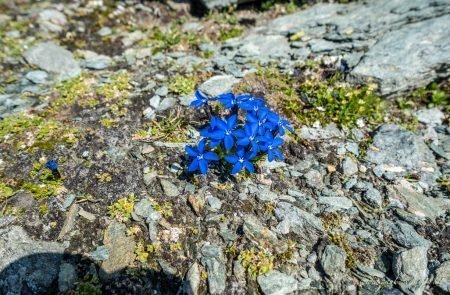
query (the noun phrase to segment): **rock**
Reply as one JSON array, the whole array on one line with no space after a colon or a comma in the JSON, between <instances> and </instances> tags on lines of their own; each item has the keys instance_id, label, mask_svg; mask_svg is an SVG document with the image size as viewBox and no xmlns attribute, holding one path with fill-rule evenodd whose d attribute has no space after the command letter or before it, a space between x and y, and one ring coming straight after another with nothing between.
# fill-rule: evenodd
<instances>
[{"instance_id":1,"label":"rock","mask_svg":"<svg viewBox=\"0 0 450 295\"><path fill-rule=\"evenodd\" d=\"M407 223L399 221L391 224L390 229L392 237L397 243L404 247L409 248L420 246L430 247L432 243L421 236L415 231L414 227Z\"/></svg>"},{"instance_id":2,"label":"rock","mask_svg":"<svg viewBox=\"0 0 450 295\"><path fill-rule=\"evenodd\" d=\"M436 126L441 125L444 118L445 117L443 113L437 108L432 108L430 109L422 109L417 112L416 115L418 121L427 125L434 126Z\"/></svg>"},{"instance_id":3,"label":"rock","mask_svg":"<svg viewBox=\"0 0 450 295\"><path fill-rule=\"evenodd\" d=\"M205 201L199 196L190 194L188 197L188 201L190 205L194 211L197 216L200 216L200 211L204 206Z\"/></svg>"},{"instance_id":4,"label":"rock","mask_svg":"<svg viewBox=\"0 0 450 295\"><path fill-rule=\"evenodd\" d=\"M109 56L103 55L98 55L92 58L84 60L84 66L89 69L98 70L102 70L107 68L112 64L112 60Z\"/></svg>"},{"instance_id":5,"label":"rock","mask_svg":"<svg viewBox=\"0 0 450 295\"><path fill-rule=\"evenodd\" d=\"M160 179L160 183L165 194L169 197L175 197L181 194L177 186L173 184L173 183L169 181L164 179Z\"/></svg>"},{"instance_id":6,"label":"rock","mask_svg":"<svg viewBox=\"0 0 450 295\"><path fill-rule=\"evenodd\" d=\"M72 264L68 263L63 263L60 267L60 269L58 277L58 283L59 291L62 292L66 292L72 289L77 281L77 276L75 268Z\"/></svg>"},{"instance_id":7,"label":"rock","mask_svg":"<svg viewBox=\"0 0 450 295\"><path fill-rule=\"evenodd\" d=\"M220 9L225 8L238 3L238 0L200 0L200 2L206 9L211 10Z\"/></svg>"},{"instance_id":8,"label":"rock","mask_svg":"<svg viewBox=\"0 0 450 295\"><path fill-rule=\"evenodd\" d=\"M275 270L272 270L265 274L257 277L257 281L264 295L289 294L298 290L298 281L294 278L288 275Z\"/></svg>"},{"instance_id":9,"label":"rock","mask_svg":"<svg viewBox=\"0 0 450 295\"><path fill-rule=\"evenodd\" d=\"M164 98L158 107L156 111L159 112L161 112L171 108L177 103L177 100L175 98L171 97L167 97L165 98Z\"/></svg>"},{"instance_id":10,"label":"rock","mask_svg":"<svg viewBox=\"0 0 450 295\"><path fill-rule=\"evenodd\" d=\"M203 264L206 266L208 277L208 286L210 294L220 294L224 293L226 286L226 271L225 266L223 262L224 261L223 254L223 250L219 246L207 243L202 247L201 251Z\"/></svg>"},{"instance_id":11,"label":"rock","mask_svg":"<svg viewBox=\"0 0 450 295\"><path fill-rule=\"evenodd\" d=\"M134 253L136 245L132 236L127 236L125 232L126 230L126 225L124 224L113 221L105 231L103 243L108 249L110 254L108 258L103 261L100 273L101 278L108 279L115 277L120 274L118 272L132 265L134 261L135 257Z\"/></svg>"},{"instance_id":12,"label":"rock","mask_svg":"<svg viewBox=\"0 0 450 295\"><path fill-rule=\"evenodd\" d=\"M22 294L32 292L35 294L42 294L46 293L57 279L62 262L64 249L63 245L54 242L38 241L31 240L23 228L16 226L6 227L0 228L0 293L5 294Z\"/></svg>"},{"instance_id":13,"label":"rock","mask_svg":"<svg viewBox=\"0 0 450 295\"><path fill-rule=\"evenodd\" d=\"M376 189L372 188L369 188L363 195L363 199L371 206L380 208L382 205L383 199L380 192Z\"/></svg>"},{"instance_id":14,"label":"rock","mask_svg":"<svg viewBox=\"0 0 450 295\"><path fill-rule=\"evenodd\" d=\"M228 93L232 92L232 87L239 82L239 80L230 75L223 75L219 76L215 76L211 78L206 81L201 85L200 84L199 90L206 94L207 96L211 97L215 97L221 94Z\"/></svg>"},{"instance_id":15,"label":"rock","mask_svg":"<svg viewBox=\"0 0 450 295\"><path fill-rule=\"evenodd\" d=\"M381 278L381 279L385 277L386 275L382 272L378 270L371 267L366 266L362 264L358 264L357 269L358 267L358 270L365 274L370 276L372 277Z\"/></svg>"},{"instance_id":16,"label":"rock","mask_svg":"<svg viewBox=\"0 0 450 295\"><path fill-rule=\"evenodd\" d=\"M108 27L102 27L98 32L97 30L97 34L102 37L108 36L108 35L112 34L112 29Z\"/></svg>"},{"instance_id":17,"label":"rock","mask_svg":"<svg viewBox=\"0 0 450 295\"><path fill-rule=\"evenodd\" d=\"M96 216L93 214L87 211L86 211L82 208L81 207L78 213L78 215L79 215L89 221L92 222L96 220Z\"/></svg>"},{"instance_id":18,"label":"rock","mask_svg":"<svg viewBox=\"0 0 450 295\"><path fill-rule=\"evenodd\" d=\"M351 157L347 157L342 161L341 166L342 173L346 176L350 176L357 173L358 171L358 167L356 162Z\"/></svg>"},{"instance_id":19,"label":"rock","mask_svg":"<svg viewBox=\"0 0 450 295\"><path fill-rule=\"evenodd\" d=\"M314 169L309 170L304 176L305 179L307 184L311 187L316 189L321 190L324 188L323 178L321 173L318 171Z\"/></svg>"},{"instance_id":20,"label":"rock","mask_svg":"<svg viewBox=\"0 0 450 295\"><path fill-rule=\"evenodd\" d=\"M420 137L407 130L403 127L398 125L389 124L383 125L377 130L373 139L373 145L367 151L367 155L365 159L370 162L378 165L382 165L385 170L404 174L409 173L420 173L421 180L433 186L436 178L440 175L438 167L436 165L434 156L432 152Z\"/></svg>"},{"instance_id":21,"label":"rock","mask_svg":"<svg viewBox=\"0 0 450 295\"><path fill-rule=\"evenodd\" d=\"M63 26L65 26L68 22L66 16L61 12L57 10L53 9L48 9L41 11L38 16L38 22L40 25L45 30L55 33L59 33L63 30Z\"/></svg>"},{"instance_id":22,"label":"rock","mask_svg":"<svg viewBox=\"0 0 450 295\"><path fill-rule=\"evenodd\" d=\"M209 195L206 199L207 202L209 206L210 210L215 211L219 211L222 206L222 201L216 197Z\"/></svg>"},{"instance_id":23,"label":"rock","mask_svg":"<svg viewBox=\"0 0 450 295\"><path fill-rule=\"evenodd\" d=\"M190 94L191 95L186 95L179 98L180 104L184 106L190 106L191 102L195 100L196 99L195 96Z\"/></svg>"},{"instance_id":24,"label":"rock","mask_svg":"<svg viewBox=\"0 0 450 295\"><path fill-rule=\"evenodd\" d=\"M107 247L105 246L98 246L94 252L89 253L89 257L95 261L100 261L107 260L109 257L109 251Z\"/></svg>"},{"instance_id":25,"label":"rock","mask_svg":"<svg viewBox=\"0 0 450 295\"><path fill-rule=\"evenodd\" d=\"M276 228L279 233L284 234L288 234L289 232L293 232L309 242L314 243L323 232L324 231L321 220L313 215L307 212L300 209L289 203L284 202L280 202L275 210L275 215L279 222Z\"/></svg>"},{"instance_id":26,"label":"rock","mask_svg":"<svg viewBox=\"0 0 450 295\"><path fill-rule=\"evenodd\" d=\"M334 245L327 245L322 255L320 262L323 269L327 276L333 280L339 280L344 274L346 269L345 262L347 256L345 250L342 249Z\"/></svg>"},{"instance_id":27,"label":"rock","mask_svg":"<svg viewBox=\"0 0 450 295\"><path fill-rule=\"evenodd\" d=\"M46 82L48 77L48 76L47 72L38 70L34 70L36 71L31 71L27 73L25 77L30 81L34 83L35 84L42 84Z\"/></svg>"},{"instance_id":28,"label":"rock","mask_svg":"<svg viewBox=\"0 0 450 295\"><path fill-rule=\"evenodd\" d=\"M158 95L154 95L149 101L150 106L155 109L157 109L159 106L161 102L161 97Z\"/></svg>"},{"instance_id":29,"label":"rock","mask_svg":"<svg viewBox=\"0 0 450 295\"><path fill-rule=\"evenodd\" d=\"M79 209L79 205L75 203L70 208L65 219L63 226L59 234L57 239L60 240L66 236L73 228L75 225L76 218L78 214Z\"/></svg>"},{"instance_id":30,"label":"rock","mask_svg":"<svg viewBox=\"0 0 450 295\"><path fill-rule=\"evenodd\" d=\"M279 243L278 239L275 233L265 226L253 215L245 215L243 218L244 222L243 226L243 230L246 236L257 244L264 248L272 249L272 248L276 247Z\"/></svg>"},{"instance_id":31,"label":"rock","mask_svg":"<svg viewBox=\"0 0 450 295\"><path fill-rule=\"evenodd\" d=\"M156 180L158 175L156 171L146 171L144 175L144 181L145 185L149 186L150 185ZM153 146L152 149L154 150Z\"/></svg>"},{"instance_id":32,"label":"rock","mask_svg":"<svg viewBox=\"0 0 450 295\"><path fill-rule=\"evenodd\" d=\"M259 186L260 189L255 193L256 198L260 201L263 202L272 202L278 199L279 198L277 194L271 191L270 192L270 188L265 186Z\"/></svg>"},{"instance_id":33,"label":"rock","mask_svg":"<svg viewBox=\"0 0 450 295\"><path fill-rule=\"evenodd\" d=\"M167 95L169 91L167 86L163 86L159 88L155 91L155 95L157 95L161 97L163 97L167 96Z\"/></svg>"},{"instance_id":34,"label":"rock","mask_svg":"<svg viewBox=\"0 0 450 295\"><path fill-rule=\"evenodd\" d=\"M408 294L422 294L426 284L428 276L428 272L427 263L428 263L427 254L428 247L419 246L411 249L396 253L393 259L393 271L401 290Z\"/></svg>"},{"instance_id":35,"label":"rock","mask_svg":"<svg viewBox=\"0 0 450 295\"><path fill-rule=\"evenodd\" d=\"M78 64L75 60L71 52L50 42L41 43L25 51L24 56L25 60L30 64L35 65L44 70L59 75L59 78L63 80L71 78L78 76L81 72L81 70Z\"/></svg>"},{"instance_id":36,"label":"rock","mask_svg":"<svg viewBox=\"0 0 450 295\"><path fill-rule=\"evenodd\" d=\"M339 130L336 124L333 123L328 125L323 128L319 127L309 127L305 125L302 126L300 130L300 137L307 140L323 140L337 138L342 138L344 137L343 133Z\"/></svg>"},{"instance_id":37,"label":"rock","mask_svg":"<svg viewBox=\"0 0 450 295\"><path fill-rule=\"evenodd\" d=\"M446 213L450 208L450 200L443 198L436 198L428 197L412 188L410 183L404 180L398 184L390 187L390 198L397 200L407 205L407 211L408 211L420 217L424 218L428 218L434 221L437 217Z\"/></svg>"},{"instance_id":38,"label":"rock","mask_svg":"<svg viewBox=\"0 0 450 295\"><path fill-rule=\"evenodd\" d=\"M160 213L155 210L152 203L147 199L144 199L135 204L134 211L135 214L145 219L145 220L149 227L149 236L151 241L156 241L157 239L158 233L158 229L157 225L159 220L161 217Z\"/></svg>"},{"instance_id":39,"label":"rock","mask_svg":"<svg viewBox=\"0 0 450 295\"><path fill-rule=\"evenodd\" d=\"M171 265L167 261L160 259L158 262L162 269L164 274L169 277L173 278L177 273L177 269Z\"/></svg>"},{"instance_id":40,"label":"rock","mask_svg":"<svg viewBox=\"0 0 450 295\"><path fill-rule=\"evenodd\" d=\"M378 41L364 56L362 60L351 73L360 80L365 80L369 78L379 82L379 90L382 95L389 95L394 93L405 92L421 87L425 86L441 75L443 76L448 75L448 71L439 72L443 64L450 64L450 53L447 49L450 45L450 38L446 29L442 27L442 23L450 23L450 14L434 18L420 22L408 24L397 30L392 30L383 35ZM421 54L426 51L429 58L425 61L422 60ZM422 40L418 45L417 40Z\"/></svg>"},{"instance_id":41,"label":"rock","mask_svg":"<svg viewBox=\"0 0 450 295\"><path fill-rule=\"evenodd\" d=\"M436 272L434 280L434 284L444 292L450 293L450 261L446 261L440 265Z\"/></svg>"},{"instance_id":42,"label":"rock","mask_svg":"<svg viewBox=\"0 0 450 295\"><path fill-rule=\"evenodd\" d=\"M334 210L344 209L345 210L349 209L353 206L352 202L349 198L345 197L319 197L318 203L324 205L331 207Z\"/></svg>"},{"instance_id":43,"label":"rock","mask_svg":"<svg viewBox=\"0 0 450 295\"><path fill-rule=\"evenodd\" d=\"M289 54L290 48L288 41L284 36L278 35L273 35L263 36L255 34L254 35L250 35L241 40L242 45L239 49L237 54L241 56L250 57L257 57L261 60L265 61L265 58L272 57L278 58L282 57L286 58Z\"/></svg>"},{"instance_id":44,"label":"rock","mask_svg":"<svg viewBox=\"0 0 450 295\"><path fill-rule=\"evenodd\" d=\"M190 268L186 275L186 278L183 287L183 292L188 295L195 295L199 294L199 290L201 281L201 274L197 262L194 262Z\"/></svg>"}]
</instances>

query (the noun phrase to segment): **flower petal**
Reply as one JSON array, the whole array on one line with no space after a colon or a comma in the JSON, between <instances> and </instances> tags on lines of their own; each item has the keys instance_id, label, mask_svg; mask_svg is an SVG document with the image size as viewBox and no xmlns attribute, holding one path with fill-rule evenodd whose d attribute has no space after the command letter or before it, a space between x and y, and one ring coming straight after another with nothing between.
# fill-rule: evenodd
<instances>
[{"instance_id":1,"label":"flower petal","mask_svg":"<svg viewBox=\"0 0 450 295\"><path fill-rule=\"evenodd\" d=\"M224 142L225 148L227 151L231 150L234 145L234 139L232 135L226 135L224 138Z\"/></svg>"},{"instance_id":2,"label":"flower petal","mask_svg":"<svg viewBox=\"0 0 450 295\"><path fill-rule=\"evenodd\" d=\"M250 143L250 139L247 137L243 137L245 138L242 138L237 141L237 145L242 146L246 146Z\"/></svg>"},{"instance_id":3,"label":"flower petal","mask_svg":"<svg viewBox=\"0 0 450 295\"><path fill-rule=\"evenodd\" d=\"M198 154L202 154L204 153L204 149L206 144L206 139L202 139L198 144L197 148L198 150Z\"/></svg>"},{"instance_id":4,"label":"flower petal","mask_svg":"<svg viewBox=\"0 0 450 295\"><path fill-rule=\"evenodd\" d=\"M218 161L219 159L218 155L214 152L208 152L204 153L204 154L203 158L208 161Z\"/></svg>"},{"instance_id":5,"label":"flower petal","mask_svg":"<svg viewBox=\"0 0 450 295\"><path fill-rule=\"evenodd\" d=\"M234 166L231 172L232 174L236 174L240 172L242 170L243 166L244 165L240 162L237 162Z\"/></svg>"},{"instance_id":6,"label":"flower petal","mask_svg":"<svg viewBox=\"0 0 450 295\"><path fill-rule=\"evenodd\" d=\"M202 159L197 162L199 162L199 166L201 174L206 174L208 169L208 164L206 160Z\"/></svg>"},{"instance_id":7,"label":"flower petal","mask_svg":"<svg viewBox=\"0 0 450 295\"><path fill-rule=\"evenodd\" d=\"M186 146L185 149L189 156L194 157L198 156L198 153L190 146Z\"/></svg>"},{"instance_id":8,"label":"flower petal","mask_svg":"<svg viewBox=\"0 0 450 295\"><path fill-rule=\"evenodd\" d=\"M234 163L238 162L239 158L237 156L233 155L227 155L226 157L225 155L225 159L228 163L232 164L236 164Z\"/></svg>"},{"instance_id":9,"label":"flower petal","mask_svg":"<svg viewBox=\"0 0 450 295\"><path fill-rule=\"evenodd\" d=\"M197 170L199 165L197 164L199 164L197 158L193 159L193 160L189 166L188 169L189 172L193 172Z\"/></svg>"},{"instance_id":10,"label":"flower petal","mask_svg":"<svg viewBox=\"0 0 450 295\"><path fill-rule=\"evenodd\" d=\"M252 173L254 173L254 167L252 163L248 161L244 161L243 163L244 165L247 170L248 171Z\"/></svg>"}]
</instances>

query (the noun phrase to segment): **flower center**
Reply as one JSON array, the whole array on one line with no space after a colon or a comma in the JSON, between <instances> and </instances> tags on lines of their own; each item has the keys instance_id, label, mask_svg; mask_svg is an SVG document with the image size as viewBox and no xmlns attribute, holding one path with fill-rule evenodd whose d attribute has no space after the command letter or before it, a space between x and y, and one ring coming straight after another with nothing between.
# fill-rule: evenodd
<instances>
[{"instance_id":1,"label":"flower center","mask_svg":"<svg viewBox=\"0 0 450 295\"><path fill-rule=\"evenodd\" d=\"M250 136L249 139L251 141L255 140L254 139L254 136Z\"/></svg>"},{"instance_id":2,"label":"flower center","mask_svg":"<svg viewBox=\"0 0 450 295\"><path fill-rule=\"evenodd\" d=\"M243 163L244 161L243 157L242 159L241 157L239 160L240 163Z\"/></svg>"},{"instance_id":3,"label":"flower center","mask_svg":"<svg viewBox=\"0 0 450 295\"><path fill-rule=\"evenodd\" d=\"M231 133L231 131L230 130L226 130L225 133L226 135L230 135Z\"/></svg>"},{"instance_id":4,"label":"flower center","mask_svg":"<svg viewBox=\"0 0 450 295\"><path fill-rule=\"evenodd\" d=\"M203 158L203 154L199 155L197 157L198 160L202 160Z\"/></svg>"},{"instance_id":5,"label":"flower center","mask_svg":"<svg viewBox=\"0 0 450 295\"><path fill-rule=\"evenodd\" d=\"M269 145L268 148L269 150L273 149L272 145Z\"/></svg>"}]
</instances>

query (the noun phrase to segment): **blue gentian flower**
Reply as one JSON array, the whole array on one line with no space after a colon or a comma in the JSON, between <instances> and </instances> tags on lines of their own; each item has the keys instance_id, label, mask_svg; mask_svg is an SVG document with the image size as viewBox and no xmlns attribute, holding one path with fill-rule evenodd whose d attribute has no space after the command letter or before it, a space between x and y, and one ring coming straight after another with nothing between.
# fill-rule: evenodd
<instances>
[{"instance_id":1,"label":"blue gentian flower","mask_svg":"<svg viewBox=\"0 0 450 295\"><path fill-rule=\"evenodd\" d=\"M268 115L267 116L267 121L265 125L270 129L274 131L278 131L281 137L285 135L285 129L292 133L295 133L293 129L290 125L288 121L279 117L279 115L273 112L269 111Z\"/></svg>"},{"instance_id":2,"label":"blue gentian flower","mask_svg":"<svg viewBox=\"0 0 450 295\"><path fill-rule=\"evenodd\" d=\"M248 112L246 115L247 121L253 124L257 124L258 126L258 132L259 136L264 134L264 130L263 126L267 120L267 115L270 111L268 109L264 107L260 107L260 109L256 112Z\"/></svg>"},{"instance_id":3,"label":"blue gentian flower","mask_svg":"<svg viewBox=\"0 0 450 295\"><path fill-rule=\"evenodd\" d=\"M252 151L256 157L256 154L259 150L258 143L257 145L256 138L258 134L259 125L255 123L247 122L244 126L244 130L240 129L235 131L235 136L239 138L237 141L237 145L240 146L246 146L251 145L252 149Z\"/></svg>"},{"instance_id":4,"label":"blue gentian flower","mask_svg":"<svg viewBox=\"0 0 450 295\"><path fill-rule=\"evenodd\" d=\"M205 151L206 140L204 139L198 143L197 150L190 146L186 146L186 151L190 157L194 158L193 159L188 168L188 172L194 172L199 170L201 174L206 174L208 170L208 165L210 161L217 161L220 159L216 153L209 151Z\"/></svg>"},{"instance_id":5,"label":"blue gentian flower","mask_svg":"<svg viewBox=\"0 0 450 295\"><path fill-rule=\"evenodd\" d=\"M53 172L56 172L58 169L58 164L56 160L49 160L48 162L47 160L45 167Z\"/></svg>"},{"instance_id":6,"label":"blue gentian flower","mask_svg":"<svg viewBox=\"0 0 450 295\"><path fill-rule=\"evenodd\" d=\"M237 123L237 115L232 115L226 120L216 120L214 130L208 133L211 139L211 140L215 141L219 140L223 141L226 150L228 151L232 149L234 145L235 141L234 134L233 136L233 131Z\"/></svg>"},{"instance_id":7,"label":"blue gentian flower","mask_svg":"<svg viewBox=\"0 0 450 295\"><path fill-rule=\"evenodd\" d=\"M267 151L268 155L268 159L270 163L271 162L276 158L280 160L284 159L283 158L282 154L277 148L281 146L283 143L283 139L279 137L274 137L272 133L269 131L267 131L264 136L260 136L256 138L260 143L260 147L262 151Z\"/></svg>"},{"instance_id":8,"label":"blue gentian flower","mask_svg":"<svg viewBox=\"0 0 450 295\"><path fill-rule=\"evenodd\" d=\"M244 168L248 171L252 173L254 173L254 167L251 161L254 157L253 153L250 151L245 152L244 148L240 147L236 150L236 155L229 155L225 156L225 160L230 163L234 165L231 172L233 174L239 173Z\"/></svg>"},{"instance_id":9,"label":"blue gentian flower","mask_svg":"<svg viewBox=\"0 0 450 295\"><path fill-rule=\"evenodd\" d=\"M195 93L195 95L196 99L190 103L190 106L193 106L197 108L203 105L207 104L208 100L208 97L204 94L198 90Z\"/></svg>"},{"instance_id":10,"label":"blue gentian flower","mask_svg":"<svg viewBox=\"0 0 450 295\"><path fill-rule=\"evenodd\" d=\"M245 110L248 111L257 111L266 104L264 100L260 98L256 98L252 96L250 96L245 100L240 103L240 107Z\"/></svg>"},{"instance_id":11,"label":"blue gentian flower","mask_svg":"<svg viewBox=\"0 0 450 295\"><path fill-rule=\"evenodd\" d=\"M222 94L217 97L218 100L225 105L224 108L225 110L230 109L236 106L237 105L237 101L234 94L232 93L225 93L227 94Z\"/></svg>"}]
</instances>

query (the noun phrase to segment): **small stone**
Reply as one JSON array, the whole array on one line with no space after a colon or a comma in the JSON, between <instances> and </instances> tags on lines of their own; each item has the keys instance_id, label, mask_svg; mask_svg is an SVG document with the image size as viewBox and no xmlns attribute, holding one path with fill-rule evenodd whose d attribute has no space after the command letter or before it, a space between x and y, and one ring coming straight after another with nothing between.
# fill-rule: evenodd
<instances>
[{"instance_id":1,"label":"small stone","mask_svg":"<svg viewBox=\"0 0 450 295\"><path fill-rule=\"evenodd\" d=\"M436 272L434 280L434 284L444 292L449 293L450 291L450 261L446 261L440 265Z\"/></svg>"},{"instance_id":2,"label":"small stone","mask_svg":"<svg viewBox=\"0 0 450 295\"><path fill-rule=\"evenodd\" d=\"M149 101L150 106L155 109L157 109L159 106L161 102L161 97L158 95L154 95Z\"/></svg>"},{"instance_id":3,"label":"small stone","mask_svg":"<svg viewBox=\"0 0 450 295\"><path fill-rule=\"evenodd\" d=\"M112 64L112 60L109 56L103 55L96 55L96 56L89 59L86 59L84 62L84 66L89 69L96 70L102 70L107 68Z\"/></svg>"},{"instance_id":4,"label":"small stone","mask_svg":"<svg viewBox=\"0 0 450 295\"><path fill-rule=\"evenodd\" d=\"M42 28L43 28L48 31L55 33L60 33L63 29L62 27L66 25L68 22L66 16L61 12L57 10L53 9L47 9L42 11L41 11L38 16L38 21Z\"/></svg>"},{"instance_id":5,"label":"small stone","mask_svg":"<svg viewBox=\"0 0 450 295\"><path fill-rule=\"evenodd\" d=\"M343 197L319 197L319 199L318 203L324 205L330 206L330 207L335 209L336 210L342 209L346 210L351 208L353 206L352 202L349 198Z\"/></svg>"},{"instance_id":6,"label":"small stone","mask_svg":"<svg viewBox=\"0 0 450 295\"><path fill-rule=\"evenodd\" d=\"M442 124L442 122L445 117L441 110L437 108L432 108L430 109L422 109L417 112L416 116L418 121L427 125L433 126L437 126Z\"/></svg>"},{"instance_id":7,"label":"small stone","mask_svg":"<svg viewBox=\"0 0 450 295\"><path fill-rule=\"evenodd\" d=\"M427 263L428 265L427 253L428 247L419 246L405 251L399 252L394 255L392 266L395 278L396 278L401 290L408 294L422 294L427 282L428 274Z\"/></svg>"},{"instance_id":8,"label":"small stone","mask_svg":"<svg viewBox=\"0 0 450 295\"><path fill-rule=\"evenodd\" d=\"M409 248L420 246L430 247L432 243L421 236L415 231L414 227L407 223L398 221L390 225L391 234L394 240L399 244L404 247Z\"/></svg>"},{"instance_id":9,"label":"small stone","mask_svg":"<svg viewBox=\"0 0 450 295\"><path fill-rule=\"evenodd\" d=\"M258 283L264 295L289 294L298 290L298 281L294 278L288 275L275 270L272 270L265 274L257 277Z\"/></svg>"},{"instance_id":10,"label":"small stone","mask_svg":"<svg viewBox=\"0 0 450 295\"><path fill-rule=\"evenodd\" d=\"M225 266L223 262L224 261L223 254L223 250L217 245L206 243L201 250L203 264L206 265L207 272L208 276L208 286L210 294L223 294L225 290L226 286L226 271Z\"/></svg>"},{"instance_id":11,"label":"small stone","mask_svg":"<svg viewBox=\"0 0 450 295\"><path fill-rule=\"evenodd\" d=\"M145 185L149 186L150 185L156 180L158 175L156 171L149 171L145 173L144 174L144 181Z\"/></svg>"},{"instance_id":12,"label":"small stone","mask_svg":"<svg viewBox=\"0 0 450 295\"><path fill-rule=\"evenodd\" d=\"M373 268L360 264L358 264L358 270L359 270L363 273L373 277L382 278L386 277L384 276L386 275L382 272Z\"/></svg>"},{"instance_id":13,"label":"small stone","mask_svg":"<svg viewBox=\"0 0 450 295\"><path fill-rule=\"evenodd\" d=\"M74 285L77 280L77 276L75 268L72 264L67 263L63 263L60 267L60 269L58 279L58 283L59 291L61 292L65 292L72 289Z\"/></svg>"},{"instance_id":14,"label":"small stone","mask_svg":"<svg viewBox=\"0 0 450 295\"><path fill-rule=\"evenodd\" d=\"M200 211L202 207L203 209L204 203L204 202L199 196L193 195L192 194L188 196L188 201L194 211L197 216L200 216Z\"/></svg>"},{"instance_id":15,"label":"small stone","mask_svg":"<svg viewBox=\"0 0 450 295\"><path fill-rule=\"evenodd\" d=\"M89 257L95 261L101 261L105 260L109 258L109 251L107 247L105 246L98 246L94 252L89 253Z\"/></svg>"},{"instance_id":16,"label":"small stone","mask_svg":"<svg viewBox=\"0 0 450 295\"><path fill-rule=\"evenodd\" d=\"M177 186L173 184L173 183L169 181L164 179L160 179L160 182L163 190L165 194L169 197L175 197L180 195L181 194Z\"/></svg>"},{"instance_id":17,"label":"small stone","mask_svg":"<svg viewBox=\"0 0 450 295\"><path fill-rule=\"evenodd\" d=\"M91 222L95 221L96 217L95 215L87 211L86 211L82 208L81 207L78 213L78 214L86 219Z\"/></svg>"},{"instance_id":18,"label":"small stone","mask_svg":"<svg viewBox=\"0 0 450 295\"><path fill-rule=\"evenodd\" d=\"M71 231L75 225L75 220L79 210L79 205L75 203L70 208L65 219L63 226L57 238L59 240L61 239Z\"/></svg>"},{"instance_id":19,"label":"small stone","mask_svg":"<svg viewBox=\"0 0 450 295\"><path fill-rule=\"evenodd\" d=\"M97 30L97 34L102 37L108 36L108 35L112 34L112 29L108 27L102 27L98 32Z\"/></svg>"},{"instance_id":20,"label":"small stone","mask_svg":"<svg viewBox=\"0 0 450 295\"><path fill-rule=\"evenodd\" d=\"M383 200L383 199L380 192L377 189L371 188L364 193L363 198L369 205L377 207L381 207Z\"/></svg>"},{"instance_id":21,"label":"small stone","mask_svg":"<svg viewBox=\"0 0 450 295\"><path fill-rule=\"evenodd\" d=\"M194 262L190 268L186 275L186 278L183 286L183 290L185 294L190 295L195 295L199 294L199 290L201 281L201 274L197 262Z\"/></svg>"},{"instance_id":22,"label":"small stone","mask_svg":"<svg viewBox=\"0 0 450 295\"><path fill-rule=\"evenodd\" d=\"M253 215L245 215L243 219L244 220L243 229L244 232L247 237L248 238L263 247L271 249L275 247L279 242L277 237L275 233L265 226Z\"/></svg>"},{"instance_id":23,"label":"small stone","mask_svg":"<svg viewBox=\"0 0 450 295\"><path fill-rule=\"evenodd\" d=\"M278 199L279 198L277 194L271 191L270 190L269 188L265 187L261 188L263 189L257 191L256 194L255 193L257 199L262 202L272 202Z\"/></svg>"},{"instance_id":24,"label":"small stone","mask_svg":"<svg viewBox=\"0 0 450 295\"><path fill-rule=\"evenodd\" d=\"M332 279L339 280L344 275L346 268L345 263L347 255L344 250L334 245L327 245L322 255L321 260L321 264L327 276L328 276Z\"/></svg>"},{"instance_id":25,"label":"small stone","mask_svg":"<svg viewBox=\"0 0 450 295\"><path fill-rule=\"evenodd\" d=\"M342 173L346 176L350 176L357 173L358 171L358 167L356 162L350 157L346 157L342 163L341 162L341 167Z\"/></svg>"},{"instance_id":26,"label":"small stone","mask_svg":"<svg viewBox=\"0 0 450 295\"><path fill-rule=\"evenodd\" d=\"M212 97L216 97L221 94L228 93L232 92L232 87L239 82L239 80L230 75L223 75L221 76L215 76L209 79L201 85L200 84L199 90L206 94L207 96Z\"/></svg>"},{"instance_id":27,"label":"small stone","mask_svg":"<svg viewBox=\"0 0 450 295\"><path fill-rule=\"evenodd\" d=\"M318 171L314 169L309 170L304 176L305 179L307 184L311 187L316 189L321 190L324 188L323 178L321 173Z\"/></svg>"},{"instance_id":28,"label":"small stone","mask_svg":"<svg viewBox=\"0 0 450 295\"><path fill-rule=\"evenodd\" d=\"M158 107L157 111L160 112L164 111L171 108L176 104L177 100L175 98L171 97L167 97L165 98L164 98Z\"/></svg>"},{"instance_id":29,"label":"small stone","mask_svg":"<svg viewBox=\"0 0 450 295\"><path fill-rule=\"evenodd\" d=\"M48 77L48 76L47 72L39 70L34 70L36 71L31 71L27 73L25 77L30 81L34 83L35 84L42 84L46 82Z\"/></svg>"},{"instance_id":30,"label":"small stone","mask_svg":"<svg viewBox=\"0 0 450 295\"><path fill-rule=\"evenodd\" d=\"M179 98L180 104L184 106L190 106L191 102L195 100L196 99L194 95L190 94L183 96Z\"/></svg>"},{"instance_id":31,"label":"small stone","mask_svg":"<svg viewBox=\"0 0 450 295\"><path fill-rule=\"evenodd\" d=\"M209 207L212 211L219 211L222 206L222 201L216 197L212 196L208 196L206 200L207 200Z\"/></svg>"},{"instance_id":32,"label":"small stone","mask_svg":"<svg viewBox=\"0 0 450 295\"><path fill-rule=\"evenodd\" d=\"M163 97L167 96L168 92L168 87L164 86L163 86L159 88L155 91L155 95L157 95L161 97Z\"/></svg>"}]
</instances>

